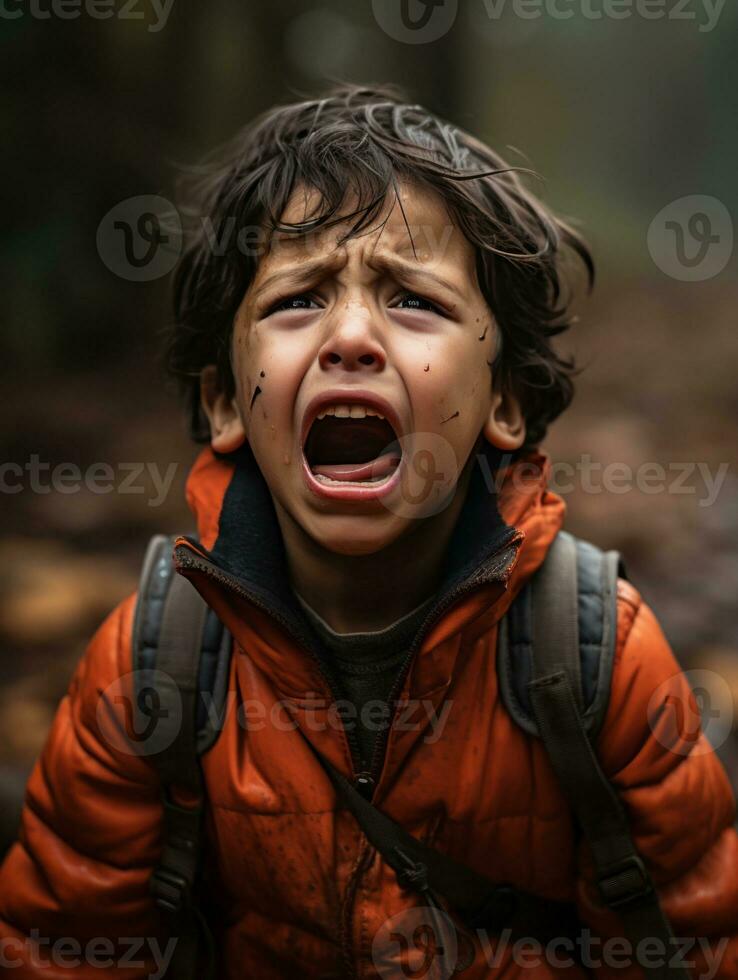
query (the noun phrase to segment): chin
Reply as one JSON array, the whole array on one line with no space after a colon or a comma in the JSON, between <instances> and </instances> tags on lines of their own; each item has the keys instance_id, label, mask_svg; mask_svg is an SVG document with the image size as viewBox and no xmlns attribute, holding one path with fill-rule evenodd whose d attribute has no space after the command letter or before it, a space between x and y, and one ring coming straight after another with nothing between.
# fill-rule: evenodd
<instances>
[{"instance_id":1,"label":"chin","mask_svg":"<svg viewBox=\"0 0 738 980\"><path fill-rule=\"evenodd\" d=\"M323 548L336 554L359 557L375 554L385 549L395 542L402 534L402 523L395 520L390 523L377 517L360 518L353 516L342 518L329 518L318 522L308 530L312 538Z\"/></svg>"}]
</instances>

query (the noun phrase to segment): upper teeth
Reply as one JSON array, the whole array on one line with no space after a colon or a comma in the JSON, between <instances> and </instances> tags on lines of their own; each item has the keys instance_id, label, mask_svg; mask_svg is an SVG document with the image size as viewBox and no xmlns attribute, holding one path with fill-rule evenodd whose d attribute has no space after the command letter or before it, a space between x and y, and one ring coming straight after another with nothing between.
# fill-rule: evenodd
<instances>
[{"instance_id":1,"label":"upper teeth","mask_svg":"<svg viewBox=\"0 0 738 980\"><path fill-rule=\"evenodd\" d=\"M317 419L321 419L328 415L343 418L364 418L367 416L373 416L384 419L382 414L364 405L354 404L336 404L325 408L317 415Z\"/></svg>"}]
</instances>

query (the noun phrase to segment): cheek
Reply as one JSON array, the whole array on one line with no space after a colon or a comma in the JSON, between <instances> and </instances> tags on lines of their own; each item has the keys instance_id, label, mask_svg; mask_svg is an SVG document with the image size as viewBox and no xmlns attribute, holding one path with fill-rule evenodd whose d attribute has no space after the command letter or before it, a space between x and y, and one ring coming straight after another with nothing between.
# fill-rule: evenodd
<instances>
[{"instance_id":1,"label":"cheek","mask_svg":"<svg viewBox=\"0 0 738 980\"><path fill-rule=\"evenodd\" d=\"M495 342L495 334L493 322L488 315L482 315L473 321L463 343L459 344L453 353L454 368L451 383L454 393L461 401L483 412L486 404L491 396L491 364Z\"/></svg>"},{"instance_id":2,"label":"cheek","mask_svg":"<svg viewBox=\"0 0 738 980\"><path fill-rule=\"evenodd\" d=\"M464 339L463 343L453 342L457 337L441 342L436 338L426 340L411 361L406 360L406 377L412 377L412 396L419 423L422 419L429 425L435 420L445 426L454 417L459 428L475 427L484 414L486 402L490 395L490 369L486 362L487 343L479 341L475 332L473 344ZM485 342L489 336L488 329Z\"/></svg>"},{"instance_id":3,"label":"cheek","mask_svg":"<svg viewBox=\"0 0 738 980\"><path fill-rule=\"evenodd\" d=\"M287 338L271 336L261 328L254 328L240 343L236 342L234 353L239 403L246 425L249 440L255 452L268 451L276 446L282 447L293 438L292 418L296 396L305 371L304 354L297 343L289 343Z\"/></svg>"}]
</instances>

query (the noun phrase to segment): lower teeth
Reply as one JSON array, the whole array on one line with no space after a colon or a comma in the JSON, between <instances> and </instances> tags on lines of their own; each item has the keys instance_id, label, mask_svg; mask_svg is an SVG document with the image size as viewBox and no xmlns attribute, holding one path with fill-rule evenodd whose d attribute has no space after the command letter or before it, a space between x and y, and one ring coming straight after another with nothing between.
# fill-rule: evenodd
<instances>
[{"instance_id":1,"label":"lower teeth","mask_svg":"<svg viewBox=\"0 0 738 980\"><path fill-rule=\"evenodd\" d=\"M384 476L377 478L371 478L360 481L335 480L323 474L313 474L316 480L326 485L347 486L365 486L368 484L378 484L383 482L390 477Z\"/></svg>"}]
</instances>

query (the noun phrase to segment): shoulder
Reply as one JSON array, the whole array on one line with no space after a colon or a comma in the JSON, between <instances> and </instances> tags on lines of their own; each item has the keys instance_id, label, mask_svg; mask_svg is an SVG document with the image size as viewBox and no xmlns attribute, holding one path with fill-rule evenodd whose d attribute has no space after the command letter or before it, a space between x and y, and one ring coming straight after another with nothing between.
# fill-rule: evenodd
<instances>
[{"instance_id":1,"label":"shoulder","mask_svg":"<svg viewBox=\"0 0 738 980\"><path fill-rule=\"evenodd\" d=\"M652 732L655 702L666 697L673 686L675 695L689 700L689 686L654 613L633 584L618 578L617 587L617 630L609 706L600 737L601 752L605 768L611 772L618 770L634 757Z\"/></svg>"},{"instance_id":2,"label":"shoulder","mask_svg":"<svg viewBox=\"0 0 738 980\"><path fill-rule=\"evenodd\" d=\"M642 709L641 698L649 695L663 682L673 677L681 679L686 687L686 682L662 628L655 614L636 588L626 580L619 578L617 582L617 629L613 668L612 699L629 703L628 710L637 713Z\"/></svg>"},{"instance_id":3,"label":"shoulder","mask_svg":"<svg viewBox=\"0 0 738 980\"><path fill-rule=\"evenodd\" d=\"M614 781L623 785L654 785L671 776L674 787L678 784L677 775L683 780L716 764L714 754L701 727L700 711L688 679L677 660L653 610L632 585L619 579L617 599L618 626L609 705L598 746L603 768Z\"/></svg>"},{"instance_id":4,"label":"shoulder","mask_svg":"<svg viewBox=\"0 0 738 980\"><path fill-rule=\"evenodd\" d=\"M644 603L640 593L631 583L624 579L618 577L617 584L617 631L616 654L621 651L630 632L637 616Z\"/></svg>"},{"instance_id":5,"label":"shoulder","mask_svg":"<svg viewBox=\"0 0 738 980\"><path fill-rule=\"evenodd\" d=\"M137 596L135 592L123 600L110 612L92 636L71 680L69 692L71 696L90 695L99 695L101 691L116 680L124 677L132 671L132 636Z\"/></svg>"},{"instance_id":6,"label":"shoulder","mask_svg":"<svg viewBox=\"0 0 738 980\"><path fill-rule=\"evenodd\" d=\"M664 881L691 866L699 855L707 851L735 818L735 801L725 772L702 729L699 708L687 677L682 670L654 612L632 585L619 579L617 592L618 628L610 700L605 721L598 738L598 756L603 770L617 789L628 810L634 838L640 851L647 856L659 880Z\"/></svg>"},{"instance_id":7,"label":"shoulder","mask_svg":"<svg viewBox=\"0 0 738 980\"><path fill-rule=\"evenodd\" d=\"M136 597L130 596L114 609L95 632L72 677L67 694L61 700L42 753L29 778L19 840L9 853L0 871L0 918L14 923L20 930L54 923L61 902L69 922L89 924L90 930L121 929L151 929L152 901L149 892L149 876L161 850L161 797L157 772L128 736L131 703L125 680L131 673L130 639Z\"/></svg>"},{"instance_id":8,"label":"shoulder","mask_svg":"<svg viewBox=\"0 0 738 980\"><path fill-rule=\"evenodd\" d=\"M134 706L136 702L132 649L132 638L137 596L135 592L118 604L103 621L92 637L72 676L66 697L62 700L56 720L49 737L49 748L63 746L71 739L75 740L85 756L91 756L113 770L126 771L130 778L144 782L151 779L150 765L143 747L137 743Z\"/></svg>"}]
</instances>

